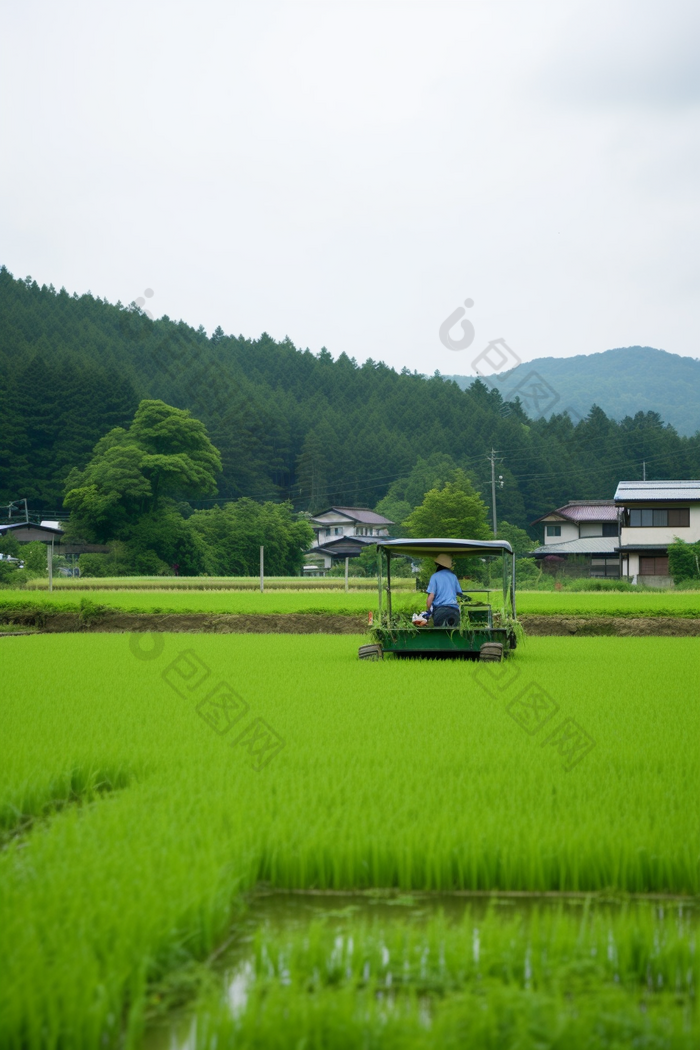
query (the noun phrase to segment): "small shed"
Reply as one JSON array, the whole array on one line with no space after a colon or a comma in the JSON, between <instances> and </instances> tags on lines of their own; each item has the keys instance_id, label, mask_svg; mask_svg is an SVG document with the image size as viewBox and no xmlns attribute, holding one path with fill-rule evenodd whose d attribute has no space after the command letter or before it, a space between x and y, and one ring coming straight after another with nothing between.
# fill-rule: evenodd
<instances>
[{"instance_id":1,"label":"small shed","mask_svg":"<svg viewBox=\"0 0 700 1050\"><path fill-rule=\"evenodd\" d=\"M45 523L39 524L28 521L0 524L0 537L10 534L20 543L26 543L34 541L39 541L47 544L47 557L49 580L49 591L53 590L53 554L55 542L59 542L64 533L62 529Z\"/></svg>"}]
</instances>

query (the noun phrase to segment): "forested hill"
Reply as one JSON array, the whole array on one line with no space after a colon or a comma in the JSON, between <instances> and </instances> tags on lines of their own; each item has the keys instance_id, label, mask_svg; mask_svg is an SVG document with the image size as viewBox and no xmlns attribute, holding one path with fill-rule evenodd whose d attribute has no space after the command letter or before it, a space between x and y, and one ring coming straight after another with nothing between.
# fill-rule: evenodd
<instances>
[{"instance_id":1,"label":"forested hill","mask_svg":"<svg viewBox=\"0 0 700 1050\"><path fill-rule=\"evenodd\" d=\"M128 424L141 397L160 398L203 419L223 458L220 498L292 499L297 508L316 510L331 503L376 505L395 480L406 476L419 458L443 452L468 471L486 496L489 472L485 454L493 446L499 451L504 487L499 493L500 515L519 526L570 498L611 497L620 478L640 478L644 459L649 479L700 477L700 437L682 438L653 412L632 414L617 424L595 407L575 427L566 414L530 421L518 403L505 403L500 394L478 382L465 391L439 377L428 379L369 360L360 366L346 356L297 350L289 340L278 343L264 334L258 341L226 335L219 329L211 336L180 321L152 320L136 309L18 279L2 268L0 276L0 502L26 495L35 509L47 514L59 509L64 480L71 466L84 466L97 439L113 426Z\"/></svg>"},{"instance_id":2,"label":"forested hill","mask_svg":"<svg viewBox=\"0 0 700 1050\"><path fill-rule=\"evenodd\" d=\"M656 411L681 434L692 435L700 429L700 360L669 353L655 348L634 346L566 358L542 358L523 363L497 381L502 394L507 397L522 384L525 389L528 375L535 371L554 392L540 404L540 411L547 416L569 406L581 416L585 415L594 401L612 418L620 420L639 411ZM449 376L465 390L474 380L474 376Z\"/></svg>"}]
</instances>

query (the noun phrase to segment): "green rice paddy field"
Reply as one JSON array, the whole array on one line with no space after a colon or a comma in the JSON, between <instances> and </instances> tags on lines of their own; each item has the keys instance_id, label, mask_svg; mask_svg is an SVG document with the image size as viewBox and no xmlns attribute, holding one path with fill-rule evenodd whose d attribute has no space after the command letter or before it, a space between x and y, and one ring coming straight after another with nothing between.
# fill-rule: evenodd
<instances>
[{"instance_id":1,"label":"green rice paddy field","mask_svg":"<svg viewBox=\"0 0 700 1050\"><path fill-rule=\"evenodd\" d=\"M0 1046L14 1048L296 1047L689 1048L700 1045L698 922L700 891L700 659L694 638L532 638L502 665L423 661L360 663L354 636L95 634L0 638L3 696L0 712L0 921L5 949L0 958ZM575 898L467 898L468 907L454 914L455 891L578 894ZM313 889L325 906L311 918L304 909ZM353 892L352 908L329 891Z\"/></svg>"},{"instance_id":2,"label":"green rice paddy field","mask_svg":"<svg viewBox=\"0 0 700 1050\"><path fill-rule=\"evenodd\" d=\"M377 606L377 591L355 592L303 590L266 592L221 590L193 591L175 591L167 589L162 591L146 590L103 590L86 594L78 590L67 590L53 593L5 590L0 592L0 614L7 608L42 608L55 611L76 610L86 601L127 612L188 613L305 613L365 614ZM700 617L700 592L574 592L524 592L517 592L518 614L557 615L666 616ZM395 608L417 611L424 607L425 596L414 591L395 595ZM492 592L493 604L500 603L500 591Z\"/></svg>"},{"instance_id":3,"label":"green rice paddy field","mask_svg":"<svg viewBox=\"0 0 700 1050\"><path fill-rule=\"evenodd\" d=\"M63 591L115 589L124 590L185 590L189 591L206 590L259 590L259 577L165 577L161 576L119 577L91 577L67 578L56 576L53 581L54 589ZM300 590L344 590L344 579L340 577L324 577L302 578L298 576L284 577L265 577L265 590L283 589ZM350 576L350 587L354 590L376 590L376 579ZM25 585L28 590L48 590L48 578L38 578ZM394 581L397 589L414 589L414 579L398 577Z\"/></svg>"}]
</instances>

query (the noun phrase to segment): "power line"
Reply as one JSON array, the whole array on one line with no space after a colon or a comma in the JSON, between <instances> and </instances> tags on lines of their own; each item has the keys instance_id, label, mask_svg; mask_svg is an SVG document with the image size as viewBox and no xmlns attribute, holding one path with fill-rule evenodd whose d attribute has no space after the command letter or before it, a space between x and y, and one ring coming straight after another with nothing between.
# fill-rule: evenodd
<instances>
[{"instance_id":1,"label":"power line","mask_svg":"<svg viewBox=\"0 0 700 1050\"><path fill-rule=\"evenodd\" d=\"M358 479L353 483L347 483L345 475L338 472L326 481L323 490L314 497L291 491L282 501L292 500L307 507L312 501L348 498L353 498L353 489L360 486L366 490L372 482L374 488L384 483L407 478L411 471ZM530 473L517 473L511 470L509 474L516 481L543 481L567 475L575 477L585 470L585 478L593 478L606 475L612 472L622 473L633 459L631 455L623 461L613 462L592 471L578 464L566 466L553 471ZM261 493L246 494L241 497L231 496L209 497L190 501L195 504L208 503L228 503L240 498L259 500L267 498L280 499L281 495L280 490ZM664 458L668 453L663 452L646 459L647 464ZM459 459L460 464L481 460L481 455ZM486 453L486 460L490 461L492 453ZM299 487L297 482L292 488ZM336 479L342 484L336 485ZM494 494L492 490L492 508ZM502 476L498 476L499 484Z\"/></svg>"},{"instance_id":2,"label":"power line","mask_svg":"<svg viewBox=\"0 0 700 1050\"><path fill-rule=\"evenodd\" d=\"M526 474L519 474L513 473L513 478L521 480L538 480L560 476L565 473L570 474L584 473L586 477L594 477L614 471L620 472L627 463L616 463L614 462L601 467L597 470L590 470L582 464L563 468L559 470L542 473ZM647 464L666 457L668 453L660 453L655 456L647 457Z\"/></svg>"}]
</instances>

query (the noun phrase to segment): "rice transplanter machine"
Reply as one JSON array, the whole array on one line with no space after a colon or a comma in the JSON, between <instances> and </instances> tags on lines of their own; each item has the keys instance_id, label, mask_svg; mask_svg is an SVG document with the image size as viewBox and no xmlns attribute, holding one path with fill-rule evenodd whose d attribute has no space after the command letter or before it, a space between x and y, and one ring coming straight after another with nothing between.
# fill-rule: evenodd
<instances>
[{"instance_id":1,"label":"rice transplanter machine","mask_svg":"<svg viewBox=\"0 0 700 1050\"><path fill-rule=\"evenodd\" d=\"M503 540L485 541L462 539L427 538L423 539L395 539L377 543L378 561L379 622L372 627L372 643L360 647L359 656L363 659L381 659L386 652L398 657L463 657L485 661L499 661L514 651L517 643L515 556L509 543ZM466 589L460 598L460 626L417 626L401 614L395 615L392 608L391 555L434 558L439 554L447 554L454 558L481 558L501 555L502 605L495 610L490 600L491 589ZM386 557L386 575L382 574L382 562Z\"/></svg>"}]
</instances>

